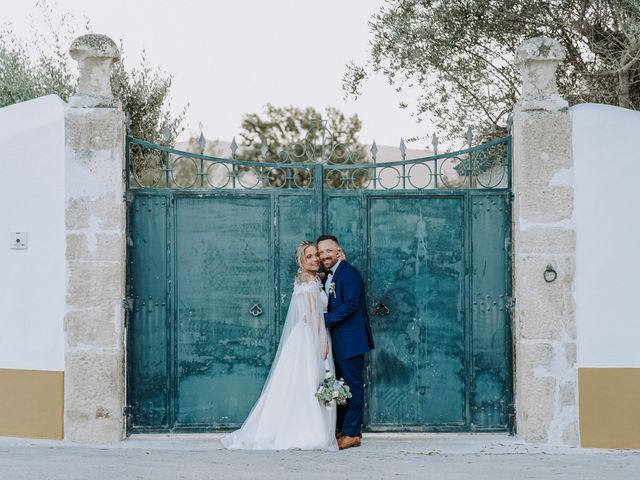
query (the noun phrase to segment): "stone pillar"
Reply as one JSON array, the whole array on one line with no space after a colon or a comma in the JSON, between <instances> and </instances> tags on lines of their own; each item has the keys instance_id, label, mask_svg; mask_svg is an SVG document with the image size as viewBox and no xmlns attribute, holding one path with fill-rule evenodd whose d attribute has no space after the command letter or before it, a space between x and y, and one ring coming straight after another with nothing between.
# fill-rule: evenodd
<instances>
[{"instance_id":1,"label":"stone pillar","mask_svg":"<svg viewBox=\"0 0 640 480\"><path fill-rule=\"evenodd\" d=\"M516 53L516 62L522 73L522 94L514 109L513 126L514 247L514 286L516 301L514 313L516 378L516 427L518 435L527 442L557 445L578 445L576 346L576 327L573 291L575 263L575 231L573 219L573 167L571 143L571 125L567 102L558 95L555 77L556 68L565 57L565 50L556 40L540 37L522 42ZM544 274L548 266L556 272L557 279L551 271Z\"/></svg>"},{"instance_id":2,"label":"stone pillar","mask_svg":"<svg viewBox=\"0 0 640 480\"><path fill-rule=\"evenodd\" d=\"M125 254L125 218L123 205L124 125L121 104L112 94L110 79L111 66L119 59L119 52L114 42L106 36L90 34L75 39L70 48L70 54L79 64L79 84L77 94L70 99L65 118L66 146L65 180L66 196L66 254L67 272L65 330L65 439L83 443L106 443L119 441L123 438L124 370L123 313Z\"/></svg>"}]
</instances>

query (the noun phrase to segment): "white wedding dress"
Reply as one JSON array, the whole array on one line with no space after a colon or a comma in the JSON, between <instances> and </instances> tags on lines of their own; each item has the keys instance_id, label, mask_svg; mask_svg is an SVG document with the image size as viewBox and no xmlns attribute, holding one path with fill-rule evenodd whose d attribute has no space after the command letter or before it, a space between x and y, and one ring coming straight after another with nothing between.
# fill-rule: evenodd
<instances>
[{"instance_id":1,"label":"white wedding dress","mask_svg":"<svg viewBox=\"0 0 640 480\"><path fill-rule=\"evenodd\" d=\"M335 438L336 406L324 407L314 395L328 368L333 375L334 368L328 332L324 325L323 313L326 309L328 299L318 278L302 283L296 281L279 345L271 369L259 398L241 428L223 437L221 442L226 449L280 450L289 449L318 450L337 450L337 443ZM329 350L326 362L323 358L322 351L326 344Z\"/></svg>"}]
</instances>

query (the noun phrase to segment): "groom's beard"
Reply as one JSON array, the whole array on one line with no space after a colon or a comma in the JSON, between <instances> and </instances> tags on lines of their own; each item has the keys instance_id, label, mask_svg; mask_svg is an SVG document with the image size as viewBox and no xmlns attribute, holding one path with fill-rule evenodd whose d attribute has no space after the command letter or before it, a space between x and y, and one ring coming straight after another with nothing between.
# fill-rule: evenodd
<instances>
[{"instance_id":1,"label":"groom's beard","mask_svg":"<svg viewBox=\"0 0 640 480\"><path fill-rule=\"evenodd\" d=\"M335 258L328 258L322 261L322 265L326 271L332 268L337 262Z\"/></svg>"}]
</instances>

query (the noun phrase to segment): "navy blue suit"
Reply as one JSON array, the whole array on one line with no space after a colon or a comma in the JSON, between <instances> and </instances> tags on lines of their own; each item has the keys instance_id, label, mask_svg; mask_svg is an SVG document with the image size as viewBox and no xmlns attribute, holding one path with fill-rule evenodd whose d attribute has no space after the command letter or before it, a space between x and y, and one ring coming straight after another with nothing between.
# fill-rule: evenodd
<instances>
[{"instance_id":1,"label":"navy blue suit","mask_svg":"<svg viewBox=\"0 0 640 480\"><path fill-rule=\"evenodd\" d=\"M331 280L335 287L330 291L328 311L324 316L326 326L330 328L337 378L343 378L349 386L353 396L348 401L346 406L338 408L337 423L337 429L347 436L356 436L360 434L361 430L364 400L364 385L363 378L364 354L374 348L374 344L367 310L364 285L361 275L354 267L343 260L339 263Z\"/></svg>"}]
</instances>

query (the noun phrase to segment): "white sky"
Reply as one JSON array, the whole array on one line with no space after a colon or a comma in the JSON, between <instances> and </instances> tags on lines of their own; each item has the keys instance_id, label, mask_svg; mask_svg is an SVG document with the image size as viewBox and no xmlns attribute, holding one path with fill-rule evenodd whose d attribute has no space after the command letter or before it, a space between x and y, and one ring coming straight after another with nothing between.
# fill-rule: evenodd
<instances>
[{"instance_id":1,"label":"white sky","mask_svg":"<svg viewBox=\"0 0 640 480\"><path fill-rule=\"evenodd\" d=\"M172 106L177 112L188 103L186 128L195 134L201 121L207 139L229 140L238 133L242 115L262 111L266 102L278 106L315 107L320 109L333 105L348 114L358 113L363 125L359 141L369 144L374 138L378 144L398 145L401 137L426 137L434 132L432 124L418 122L411 115L413 97L409 94L398 95L383 77L371 77L358 101L345 101L340 81L350 59L360 63L367 59L370 37L368 22L372 14L383 4L382 0L216 0L48 0L56 14L67 12L74 14L80 29L84 23L83 17L89 18L93 32L107 34L116 41L124 40L126 65L132 66L138 63L140 52L144 49L152 64L173 75ZM31 17L36 11L35 0L0 0L0 23L11 22L15 32L27 36ZM411 143L409 148L426 148L427 140ZM409 103L409 109L400 109L398 105L402 99Z\"/></svg>"}]
</instances>

